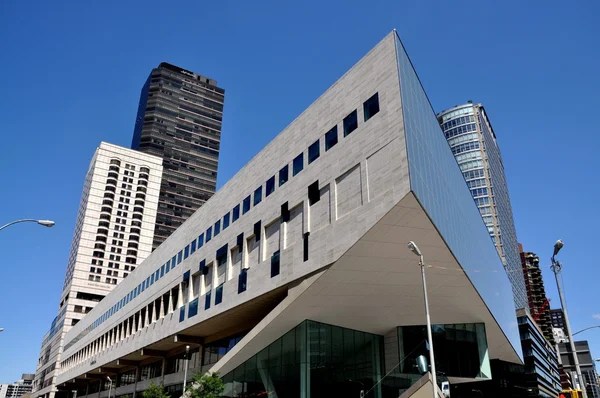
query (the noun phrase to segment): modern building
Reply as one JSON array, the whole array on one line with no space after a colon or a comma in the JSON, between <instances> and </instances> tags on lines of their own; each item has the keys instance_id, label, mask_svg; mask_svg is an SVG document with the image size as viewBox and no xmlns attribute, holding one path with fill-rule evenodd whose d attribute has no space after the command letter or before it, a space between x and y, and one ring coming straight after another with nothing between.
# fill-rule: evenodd
<instances>
[{"instance_id":1,"label":"modern building","mask_svg":"<svg viewBox=\"0 0 600 398\"><path fill-rule=\"evenodd\" d=\"M64 283L57 314L43 339L34 382L35 397L53 397L55 390L55 375L60 366L64 334L79 322L111 291L131 274L151 252L162 170L162 159L133 150L102 142L95 152L86 175L69 256Z\"/></svg>"},{"instance_id":2,"label":"modern building","mask_svg":"<svg viewBox=\"0 0 600 398\"><path fill-rule=\"evenodd\" d=\"M164 167L154 234L153 250L157 247L215 193L224 99L224 90L218 87L217 81L164 62L153 70L142 88L131 148L163 158Z\"/></svg>"},{"instance_id":3,"label":"modern building","mask_svg":"<svg viewBox=\"0 0 600 398\"><path fill-rule=\"evenodd\" d=\"M188 378L200 371L219 371L227 387L222 396L325 397L398 397L401 393L432 390L430 375L420 376L417 359L428 354L424 300L419 259L406 245L414 239L425 257L437 370L451 383L490 380L492 360L521 364L520 339L514 306L505 299L513 293L503 265L438 124L434 112L395 30L340 78L201 207L80 322L67 333L58 383L65 395L76 389L79 397L137 397L153 382L164 384L172 397L181 392L186 365ZM188 345L190 349L189 361L182 359Z\"/></svg>"},{"instance_id":4,"label":"modern building","mask_svg":"<svg viewBox=\"0 0 600 398\"><path fill-rule=\"evenodd\" d=\"M31 392L33 386L34 374L23 374L21 379L11 384L0 384L0 398L18 398L22 396Z\"/></svg>"},{"instance_id":5,"label":"modern building","mask_svg":"<svg viewBox=\"0 0 600 398\"><path fill-rule=\"evenodd\" d=\"M529 313L523 309L517 311L517 316L525 366L525 386L528 390L532 389L533 396L552 398L556 398L561 390L561 383L558 366L558 359L554 344L549 341L545 336L542 329Z\"/></svg>"},{"instance_id":6,"label":"modern building","mask_svg":"<svg viewBox=\"0 0 600 398\"><path fill-rule=\"evenodd\" d=\"M566 328L566 324L564 318L564 314L562 310L563 309L551 309L550 312L551 320L553 328L557 328L562 330L565 335L567 334Z\"/></svg>"},{"instance_id":7,"label":"modern building","mask_svg":"<svg viewBox=\"0 0 600 398\"><path fill-rule=\"evenodd\" d=\"M552 328L552 323L549 300L546 295L542 274L539 264L539 258L535 253L529 252L524 252L521 244L519 244L519 249L524 279L526 288L529 307L529 311L532 315L534 320L540 327L546 339L552 344L554 344L554 340Z\"/></svg>"},{"instance_id":8,"label":"modern building","mask_svg":"<svg viewBox=\"0 0 600 398\"><path fill-rule=\"evenodd\" d=\"M496 136L483 104L474 104L470 102L441 112L437 116L443 132L461 170L482 217L501 257L505 266L506 272L512 285L515 309L528 308L527 292L525 287L511 205L502 159Z\"/></svg>"},{"instance_id":9,"label":"modern building","mask_svg":"<svg viewBox=\"0 0 600 398\"><path fill-rule=\"evenodd\" d=\"M596 371L594 360L587 341L575 341L575 348L582 375L583 376L588 398L600 398L600 387L598 383L598 375ZM560 354L562 366L565 373L571 375L571 380L577 380L573 355L569 343L559 343L558 347Z\"/></svg>"}]
</instances>

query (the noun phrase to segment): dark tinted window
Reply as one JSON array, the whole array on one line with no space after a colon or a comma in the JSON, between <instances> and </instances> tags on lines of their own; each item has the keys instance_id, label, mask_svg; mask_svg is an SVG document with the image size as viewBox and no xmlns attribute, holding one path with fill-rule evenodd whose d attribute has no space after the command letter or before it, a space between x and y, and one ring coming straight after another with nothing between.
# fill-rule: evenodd
<instances>
[{"instance_id":1,"label":"dark tinted window","mask_svg":"<svg viewBox=\"0 0 600 398\"><path fill-rule=\"evenodd\" d=\"M235 222L238 218L239 220L240 212L240 205L238 204L233 208L232 215L232 222Z\"/></svg>"},{"instance_id":2,"label":"dark tinted window","mask_svg":"<svg viewBox=\"0 0 600 398\"><path fill-rule=\"evenodd\" d=\"M378 93L375 93L372 97L365 101L363 105L364 115L364 121L368 120L372 117L379 112L379 106Z\"/></svg>"},{"instance_id":3,"label":"dark tinted window","mask_svg":"<svg viewBox=\"0 0 600 398\"><path fill-rule=\"evenodd\" d=\"M261 202L262 200L262 186L259 186L254 192L254 198L253 205L255 206Z\"/></svg>"},{"instance_id":4,"label":"dark tinted window","mask_svg":"<svg viewBox=\"0 0 600 398\"><path fill-rule=\"evenodd\" d=\"M358 125L357 116L357 112L355 109L354 111L344 118L343 120L344 136L348 136L351 133L356 129Z\"/></svg>"},{"instance_id":5,"label":"dark tinted window","mask_svg":"<svg viewBox=\"0 0 600 398\"><path fill-rule=\"evenodd\" d=\"M266 196L270 196L269 195L274 192L275 188L275 176L274 176L267 180L266 185Z\"/></svg>"},{"instance_id":6,"label":"dark tinted window","mask_svg":"<svg viewBox=\"0 0 600 398\"><path fill-rule=\"evenodd\" d=\"M288 181L289 177L289 167L290 166L286 165L279 171L279 186L281 186Z\"/></svg>"},{"instance_id":7,"label":"dark tinted window","mask_svg":"<svg viewBox=\"0 0 600 398\"><path fill-rule=\"evenodd\" d=\"M317 141L310 145L308 149L308 164L310 164L320 157L320 153L319 140L317 140Z\"/></svg>"},{"instance_id":8,"label":"dark tinted window","mask_svg":"<svg viewBox=\"0 0 600 398\"><path fill-rule=\"evenodd\" d=\"M242 214L246 214L250 209L251 201L250 195L243 200L243 203Z\"/></svg>"},{"instance_id":9,"label":"dark tinted window","mask_svg":"<svg viewBox=\"0 0 600 398\"><path fill-rule=\"evenodd\" d=\"M325 134L325 150L327 151L338 143L338 135L337 126L334 126L332 129Z\"/></svg>"},{"instance_id":10,"label":"dark tinted window","mask_svg":"<svg viewBox=\"0 0 600 398\"><path fill-rule=\"evenodd\" d=\"M293 176L295 176L300 172L303 170L304 163L303 157L303 153L302 153L296 157L293 161Z\"/></svg>"}]
</instances>

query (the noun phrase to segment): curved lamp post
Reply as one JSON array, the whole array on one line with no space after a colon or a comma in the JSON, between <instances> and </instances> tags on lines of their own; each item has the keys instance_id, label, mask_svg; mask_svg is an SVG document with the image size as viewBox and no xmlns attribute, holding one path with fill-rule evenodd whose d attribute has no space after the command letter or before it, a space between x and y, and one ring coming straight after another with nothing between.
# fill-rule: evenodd
<instances>
[{"instance_id":1,"label":"curved lamp post","mask_svg":"<svg viewBox=\"0 0 600 398\"><path fill-rule=\"evenodd\" d=\"M573 333L573 336L585 331L595 328L600 328L600 325L595 325L597 326L593 326L585 328L577 332Z\"/></svg>"},{"instance_id":2,"label":"curved lamp post","mask_svg":"<svg viewBox=\"0 0 600 398\"><path fill-rule=\"evenodd\" d=\"M421 269L422 281L424 294L425 314L426 312L427 329L429 348L430 366L433 388L433 397L437 398L437 384L435 362L431 323L429 310L427 288L426 283L425 272L425 268L423 256L417 245L413 241L409 241L408 246L409 250L414 254L419 257L419 265Z\"/></svg>"},{"instance_id":3,"label":"curved lamp post","mask_svg":"<svg viewBox=\"0 0 600 398\"><path fill-rule=\"evenodd\" d=\"M25 222L34 222L40 225L48 227L51 227L55 225L55 222L50 220L46 220L28 219L20 219L22 220L17 220L4 225L0 227L0 230L15 224Z\"/></svg>"},{"instance_id":4,"label":"curved lamp post","mask_svg":"<svg viewBox=\"0 0 600 398\"><path fill-rule=\"evenodd\" d=\"M564 243L560 239L555 242L553 254L551 258L552 263L551 268L554 273L561 303L566 327L570 345L571 352L573 356L573 362L575 366L577 376L582 393L583 398L587 398L587 394L585 382L583 378L572 333L571 332L571 326L568 317L566 305L562 288L558 276L562 269L562 265L559 261L555 260L555 256L557 255L564 245Z\"/></svg>"}]
</instances>

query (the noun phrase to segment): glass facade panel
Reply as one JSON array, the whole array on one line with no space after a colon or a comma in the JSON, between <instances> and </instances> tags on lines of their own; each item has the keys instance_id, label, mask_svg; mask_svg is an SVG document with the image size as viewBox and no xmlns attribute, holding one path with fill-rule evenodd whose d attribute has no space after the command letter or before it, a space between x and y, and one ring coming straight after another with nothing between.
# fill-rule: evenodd
<instances>
[{"instance_id":1,"label":"glass facade panel","mask_svg":"<svg viewBox=\"0 0 600 398\"><path fill-rule=\"evenodd\" d=\"M382 378L383 361L382 350L383 338L380 336L311 321L305 321L284 335L234 370L223 377L226 387L223 397L256 396L273 396L289 398L309 397L313 398L346 397L360 397L363 390L365 397L383 397L381 388L377 381ZM389 397L398 397L397 391Z\"/></svg>"},{"instance_id":2,"label":"glass facade panel","mask_svg":"<svg viewBox=\"0 0 600 398\"><path fill-rule=\"evenodd\" d=\"M508 278L498 278L499 273L504 274L504 268L454 157L441 130L435 114L398 36L396 36L396 46L400 75L400 84L411 189L442 236L507 337L516 353L521 356L520 342L514 307L506 298L512 295L511 285ZM476 272L482 269L486 272ZM451 219L448 214L454 215Z\"/></svg>"}]
</instances>

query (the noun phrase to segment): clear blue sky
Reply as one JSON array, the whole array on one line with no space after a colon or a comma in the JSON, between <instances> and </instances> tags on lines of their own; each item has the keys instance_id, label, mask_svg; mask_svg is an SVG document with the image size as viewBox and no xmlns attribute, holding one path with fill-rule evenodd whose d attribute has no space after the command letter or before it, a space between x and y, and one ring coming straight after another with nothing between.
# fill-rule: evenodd
<instances>
[{"instance_id":1,"label":"clear blue sky","mask_svg":"<svg viewBox=\"0 0 600 398\"><path fill-rule=\"evenodd\" d=\"M216 79L227 90L219 171L219 186L229 179L282 129L394 27L399 32L436 111L471 100L485 103L502 148L519 239L527 250L541 254L546 285L554 307L560 306L548 264L555 239L563 238L564 282L574 330L600 323L599 289L600 272L597 245L599 173L596 158L600 146L598 122L598 54L600 3L596 0L567 2L528 0L468 2L430 1L307 1L297 2L273 1L34 1L0 0L1 143L0 148L0 224L22 217L49 218L57 222L52 230L25 223L0 232L1 273L0 333L0 382L11 382L36 369L41 340L56 313L84 177L93 152L101 140L129 147L141 88L150 70L164 60ZM600 358L600 328L580 336L591 340L593 353Z\"/></svg>"}]
</instances>

